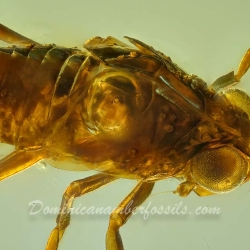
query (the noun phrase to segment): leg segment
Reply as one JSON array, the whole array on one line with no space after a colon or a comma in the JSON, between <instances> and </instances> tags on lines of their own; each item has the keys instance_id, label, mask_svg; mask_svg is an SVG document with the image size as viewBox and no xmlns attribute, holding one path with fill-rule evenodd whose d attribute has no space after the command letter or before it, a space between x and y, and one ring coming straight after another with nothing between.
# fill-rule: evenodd
<instances>
[{"instance_id":1,"label":"leg segment","mask_svg":"<svg viewBox=\"0 0 250 250\"><path fill-rule=\"evenodd\" d=\"M22 150L18 150L20 151L15 151L4 158L0 160L0 181L17 173L27 168L44 158L43 152L38 150L32 150L28 151Z\"/></svg>"},{"instance_id":2,"label":"leg segment","mask_svg":"<svg viewBox=\"0 0 250 250\"><path fill-rule=\"evenodd\" d=\"M39 45L38 43L30 39L23 36L12 30L1 24L0 25L0 40L1 40L7 43L15 45L23 45L34 44Z\"/></svg>"},{"instance_id":3,"label":"leg segment","mask_svg":"<svg viewBox=\"0 0 250 250\"><path fill-rule=\"evenodd\" d=\"M134 210L135 209L143 203L148 197L153 189L154 183L145 183L147 182L140 181L136 187L134 189L119 205L113 212L110 217L110 220L108 230L106 236L106 250L123 250L123 246L120 234L119 232L119 228L123 225L124 225L131 215Z\"/></svg>"},{"instance_id":4,"label":"leg segment","mask_svg":"<svg viewBox=\"0 0 250 250\"><path fill-rule=\"evenodd\" d=\"M250 49L248 49L248 50L243 57L239 65L237 73L235 75L233 71L227 74L222 76L215 80L213 84L210 86L216 91L217 91L221 89L229 87L238 83L246 72L247 72L250 66Z\"/></svg>"},{"instance_id":5,"label":"leg segment","mask_svg":"<svg viewBox=\"0 0 250 250\"><path fill-rule=\"evenodd\" d=\"M236 75L235 76L236 80L239 81L240 81L240 80L245 73L246 73L250 66L250 49L248 49L248 50L242 59L239 65L239 67Z\"/></svg>"},{"instance_id":6,"label":"leg segment","mask_svg":"<svg viewBox=\"0 0 250 250\"><path fill-rule=\"evenodd\" d=\"M58 214L56 222L57 222L57 226L53 230L49 238L46 248L46 250L54 250L58 249L59 243L66 229L70 222L70 208L72 207L74 199L94 190L117 179L117 177L107 175L103 174L96 174L96 175L72 182L66 190L63 196L59 214Z\"/></svg>"}]
</instances>

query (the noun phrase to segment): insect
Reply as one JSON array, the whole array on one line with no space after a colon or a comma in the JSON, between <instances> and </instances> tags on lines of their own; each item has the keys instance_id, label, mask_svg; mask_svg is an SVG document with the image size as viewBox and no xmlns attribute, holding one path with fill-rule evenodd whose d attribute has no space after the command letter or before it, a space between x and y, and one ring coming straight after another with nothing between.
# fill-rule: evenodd
<instances>
[{"instance_id":1,"label":"insect","mask_svg":"<svg viewBox=\"0 0 250 250\"><path fill-rule=\"evenodd\" d=\"M69 170L78 170L93 169L101 172L93 176L75 181L69 185L62 198L61 209L56 221L56 225L47 243L46 250L56 250L70 221L70 211L74 199L120 178L137 179L139 183L111 214L106 237L106 250L119 250L124 249L118 229L125 224L135 209L147 199L157 181L170 178L178 178L181 182L174 192L182 196L186 196L193 191L200 196L230 192L250 179L250 97L243 91L232 87L239 82L250 66L250 48L242 59L237 73L231 72L220 77L210 86L196 75L190 75L176 65L169 57L138 40L126 37L136 47L132 47L112 37L102 38L96 37L87 41L82 49L61 47L54 45L42 45L19 34L0 24L0 39L14 46L0 48L0 106L1 142L15 146L15 151L0 161L0 181L43 159L58 168Z\"/></svg>"}]
</instances>

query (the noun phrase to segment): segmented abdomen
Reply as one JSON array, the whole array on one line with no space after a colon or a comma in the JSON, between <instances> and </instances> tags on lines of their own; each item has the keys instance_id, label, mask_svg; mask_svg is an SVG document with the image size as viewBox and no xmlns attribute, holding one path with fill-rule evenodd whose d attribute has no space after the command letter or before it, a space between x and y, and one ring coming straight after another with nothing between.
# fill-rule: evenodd
<instances>
[{"instance_id":1,"label":"segmented abdomen","mask_svg":"<svg viewBox=\"0 0 250 250\"><path fill-rule=\"evenodd\" d=\"M43 143L50 122L60 117L66 112L67 104L66 100L76 86L76 76L82 77L79 72L84 66L87 55L76 49L68 49L51 45L46 46L29 46L25 48L9 47L11 48L0 48L0 130L1 142L12 144L19 148L44 144Z\"/></svg>"}]
</instances>

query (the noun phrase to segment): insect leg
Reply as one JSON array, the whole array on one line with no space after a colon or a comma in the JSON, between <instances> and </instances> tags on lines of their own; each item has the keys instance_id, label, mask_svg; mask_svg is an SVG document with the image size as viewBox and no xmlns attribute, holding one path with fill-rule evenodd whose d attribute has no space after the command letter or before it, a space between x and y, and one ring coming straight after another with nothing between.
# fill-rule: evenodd
<instances>
[{"instance_id":1,"label":"insect leg","mask_svg":"<svg viewBox=\"0 0 250 250\"><path fill-rule=\"evenodd\" d=\"M250 49L248 49L248 50L243 57L239 65L237 73L235 75L233 71L227 74L222 76L215 80L211 86L215 91L217 91L221 89L229 87L236 84L240 81L242 77L248 70L250 66Z\"/></svg>"},{"instance_id":2,"label":"insect leg","mask_svg":"<svg viewBox=\"0 0 250 250\"><path fill-rule=\"evenodd\" d=\"M60 213L58 214L56 222L57 222L57 226L52 231L47 244L46 250L54 250L58 249L59 243L66 229L70 222L70 210L73 204L74 199L94 190L117 179L117 177L107 175L103 174L96 174L96 175L72 182L68 187L64 193L62 200L60 209Z\"/></svg>"},{"instance_id":3,"label":"insect leg","mask_svg":"<svg viewBox=\"0 0 250 250\"><path fill-rule=\"evenodd\" d=\"M106 250L123 250L123 246L121 238L119 231L119 228L126 223L126 222L132 214L134 210L144 202L150 194L153 188L154 184L155 183L147 183L143 181L140 181L137 185L132 191L118 206L112 213L110 216L110 220L108 230L106 236Z\"/></svg>"},{"instance_id":4,"label":"insect leg","mask_svg":"<svg viewBox=\"0 0 250 250\"><path fill-rule=\"evenodd\" d=\"M15 45L23 45L34 44L38 45L40 44L28 38L23 36L16 32L1 24L0 25L0 40L1 40L7 43Z\"/></svg>"},{"instance_id":5,"label":"insect leg","mask_svg":"<svg viewBox=\"0 0 250 250\"><path fill-rule=\"evenodd\" d=\"M44 158L42 151L36 150L32 150L28 151L24 150L18 150L20 151L15 151L4 158L0 160L0 181L10 176L14 175L14 174L23 170L27 168Z\"/></svg>"},{"instance_id":6,"label":"insect leg","mask_svg":"<svg viewBox=\"0 0 250 250\"><path fill-rule=\"evenodd\" d=\"M246 73L250 66L250 49L248 49L248 50L245 54L240 63L239 66L237 73L235 76L235 77L239 82L240 80L245 73Z\"/></svg>"}]
</instances>

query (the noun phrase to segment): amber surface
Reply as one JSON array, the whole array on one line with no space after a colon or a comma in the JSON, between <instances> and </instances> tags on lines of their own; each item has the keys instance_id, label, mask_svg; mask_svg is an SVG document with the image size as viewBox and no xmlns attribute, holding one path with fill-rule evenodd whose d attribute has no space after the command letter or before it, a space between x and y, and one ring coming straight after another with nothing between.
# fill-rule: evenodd
<instances>
[{"instance_id":1,"label":"amber surface","mask_svg":"<svg viewBox=\"0 0 250 250\"><path fill-rule=\"evenodd\" d=\"M209 87L201 78L187 73L180 68L167 56L138 40L126 37L136 47L131 47L112 37L104 38L96 37L86 42L83 50L61 47L54 45L40 45L0 24L0 40L16 45L0 49L0 142L15 145L16 151L0 161L0 181L30 166L41 159L45 159L55 167L71 170L95 169L102 173L72 183L64 193L61 206L61 212L57 218L57 224L50 236L46 250L56 250L64 232L70 221L70 209L74 199L120 178L138 179L138 184L111 214L106 239L106 250L119 250L123 249L119 228L126 223L132 213L124 213L124 209L132 202L132 209L138 207L150 194L156 181L169 178L178 178L181 182L174 192L182 196L186 196L193 191L202 196L229 192L249 180L250 134L250 97L242 91L231 87L239 82L250 66L250 50L247 51L240 64L237 73L231 72L220 77Z\"/></svg>"}]
</instances>

